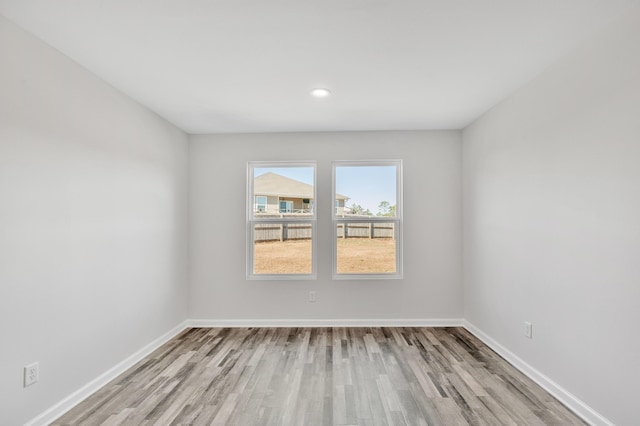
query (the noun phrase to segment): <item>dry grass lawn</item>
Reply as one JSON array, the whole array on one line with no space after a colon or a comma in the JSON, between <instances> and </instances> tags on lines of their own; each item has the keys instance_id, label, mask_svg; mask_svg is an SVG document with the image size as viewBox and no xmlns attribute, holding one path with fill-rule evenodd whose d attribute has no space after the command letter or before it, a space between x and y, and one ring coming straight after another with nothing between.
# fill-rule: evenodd
<instances>
[{"instance_id":1,"label":"dry grass lawn","mask_svg":"<svg viewBox=\"0 0 640 426\"><path fill-rule=\"evenodd\" d=\"M279 274L312 273L312 247L310 238L303 240L289 240L282 242L277 241L273 242L256 242L254 246L254 273L259 274Z\"/></svg>"},{"instance_id":2,"label":"dry grass lawn","mask_svg":"<svg viewBox=\"0 0 640 426\"><path fill-rule=\"evenodd\" d=\"M383 238L374 239L362 238L349 238L345 239L339 238L337 246L337 273L391 273L396 272L395 240Z\"/></svg>"},{"instance_id":3,"label":"dry grass lawn","mask_svg":"<svg viewBox=\"0 0 640 426\"><path fill-rule=\"evenodd\" d=\"M388 239L349 238L351 239L338 239L338 273L384 273L395 272L395 241ZM282 242L261 242L255 243L254 260L254 274L275 274L312 273L312 253L310 240L289 240Z\"/></svg>"}]
</instances>

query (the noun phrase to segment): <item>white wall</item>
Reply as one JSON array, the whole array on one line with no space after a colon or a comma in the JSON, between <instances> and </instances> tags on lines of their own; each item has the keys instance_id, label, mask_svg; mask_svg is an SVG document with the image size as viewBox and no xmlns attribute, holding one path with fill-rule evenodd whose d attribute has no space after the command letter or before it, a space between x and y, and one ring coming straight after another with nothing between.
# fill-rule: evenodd
<instances>
[{"instance_id":1,"label":"white wall","mask_svg":"<svg viewBox=\"0 0 640 426\"><path fill-rule=\"evenodd\" d=\"M119 93L65 57L0 17L0 337L0 425L22 425L186 319L187 135ZM35 361L40 361L40 382L28 388L22 388L22 366Z\"/></svg>"},{"instance_id":2,"label":"white wall","mask_svg":"<svg viewBox=\"0 0 640 426\"><path fill-rule=\"evenodd\" d=\"M492 338L617 425L638 424L638 384L640 380L640 342L636 332L640 319L640 53L640 15L633 14L582 46L463 131L463 171L465 318ZM533 321L533 340L523 338L523 321Z\"/></svg>"},{"instance_id":3,"label":"white wall","mask_svg":"<svg viewBox=\"0 0 640 426\"><path fill-rule=\"evenodd\" d=\"M461 147L459 131L428 132L386 132L191 136L190 144L190 318L212 320L326 320L458 319L462 318L461 250ZM356 159L404 159L404 280L331 281L331 160L351 160ZM249 160L317 160L318 226L318 281L246 281L245 276L245 221L246 167ZM317 291L317 303L308 303L307 297L310 290Z\"/></svg>"}]
</instances>

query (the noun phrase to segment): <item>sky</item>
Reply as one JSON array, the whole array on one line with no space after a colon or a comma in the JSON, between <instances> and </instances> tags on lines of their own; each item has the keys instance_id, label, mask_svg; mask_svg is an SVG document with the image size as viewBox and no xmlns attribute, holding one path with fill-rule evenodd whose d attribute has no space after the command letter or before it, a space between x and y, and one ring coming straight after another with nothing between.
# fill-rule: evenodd
<instances>
[{"instance_id":1,"label":"sky","mask_svg":"<svg viewBox=\"0 0 640 426\"><path fill-rule=\"evenodd\" d=\"M378 206L381 201L387 201L392 205L396 205L396 166L337 166L336 171L336 192L349 197L346 204L348 207L356 203L365 209L369 209L375 215L378 211ZM288 167L266 168L258 167L253 170L256 177L268 172L272 172L309 184L313 184L313 167Z\"/></svg>"},{"instance_id":2,"label":"sky","mask_svg":"<svg viewBox=\"0 0 640 426\"><path fill-rule=\"evenodd\" d=\"M392 205L396 204L396 166L341 166L336 168L336 192L343 195L350 197L346 204L348 206L355 204L361 205L365 210L368 209L375 215L378 211L378 206L381 201L387 201Z\"/></svg>"}]
</instances>

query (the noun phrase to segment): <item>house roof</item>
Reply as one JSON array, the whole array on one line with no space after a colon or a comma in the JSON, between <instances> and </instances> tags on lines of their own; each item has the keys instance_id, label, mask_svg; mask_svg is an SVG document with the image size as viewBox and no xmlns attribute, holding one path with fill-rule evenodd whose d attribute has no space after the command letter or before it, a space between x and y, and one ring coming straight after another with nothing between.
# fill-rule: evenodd
<instances>
[{"instance_id":1,"label":"house roof","mask_svg":"<svg viewBox=\"0 0 640 426\"><path fill-rule=\"evenodd\" d=\"M278 196L282 197L303 198L314 199L314 194L313 185L308 184L277 174L272 172L268 172L259 176L254 179L254 194L259 195ZM347 200L350 198L340 194L336 194L336 199Z\"/></svg>"}]
</instances>

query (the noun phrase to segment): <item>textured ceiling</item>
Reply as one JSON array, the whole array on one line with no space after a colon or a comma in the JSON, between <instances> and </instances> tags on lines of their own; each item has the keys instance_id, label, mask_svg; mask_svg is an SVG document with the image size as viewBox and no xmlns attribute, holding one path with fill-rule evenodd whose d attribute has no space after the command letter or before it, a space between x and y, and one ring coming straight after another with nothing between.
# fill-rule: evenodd
<instances>
[{"instance_id":1,"label":"textured ceiling","mask_svg":"<svg viewBox=\"0 0 640 426\"><path fill-rule=\"evenodd\" d=\"M48 43L134 99L186 131L202 133L425 129L456 129L464 127L575 46L624 13L634 1L625 0L268 0L0 0L0 13ZM318 86L330 88L334 95L325 99L310 98L309 90Z\"/></svg>"}]
</instances>

